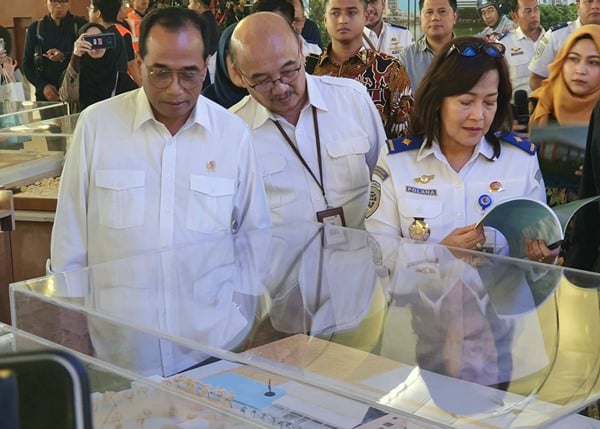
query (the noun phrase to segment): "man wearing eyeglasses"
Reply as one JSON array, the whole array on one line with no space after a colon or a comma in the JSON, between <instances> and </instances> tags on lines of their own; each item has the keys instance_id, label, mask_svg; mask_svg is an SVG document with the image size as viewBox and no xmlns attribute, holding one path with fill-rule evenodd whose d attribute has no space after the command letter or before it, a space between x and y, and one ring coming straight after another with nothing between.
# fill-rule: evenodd
<instances>
[{"instance_id":1,"label":"man wearing eyeglasses","mask_svg":"<svg viewBox=\"0 0 600 429\"><path fill-rule=\"evenodd\" d=\"M35 93L37 101L59 101L58 89L60 85L60 79L68 64L71 56L74 42L78 36L78 30L87 22L84 18L75 16L70 13L70 0L45 0L48 12L41 20L33 22L27 29L24 51L23 64L23 70L28 80L35 88Z\"/></svg>"},{"instance_id":2,"label":"man wearing eyeglasses","mask_svg":"<svg viewBox=\"0 0 600 429\"><path fill-rule=\"evenodd\" d=\"M232 36L231 45L234 79L247 88L250 95L230 109L237 114L251 127L274 223L317 221L330 222L360 228L364 226L364 214L367 206L369 181L381 145L386 139L380 117L364 86L356 81L325 76L321 77L310 76L305 73L300 40L289 24L280 15L263 12L253 14L243 19L237 26Z\"/></svg>"},{"instance_id":3,"label":"man wearing eyeglasses","mask_svg":"<svg viewBox=\"0 0 600 429\"><path fill-rule=\"evenodd\" d=\"M179 8L160 8L145 17L140 28L140 49L137 59L142 78L141 88L90 106L80 115L65 162L51 244L51 270L56 271L71 270L152 250L171 248L181 244L199 242L206 233L239 231L270 226L270 216L248 129L239 118L199 95L207 69L205 21L191 10Z\"/></svg>"},{"instance_id":4,"label":"man wearing eyeglasses","mask_svg":"<svg viewBox=\"0 0 600 429\"><path fill-rule=\"evenodd\" d=\"M559 50L572 32L583 25L592 24L600 24L600 0L577 0L576 5L578 16L577 20L557 25L550 28L541 39L538 44L533 58L530 63L528 68L531 73L529 82L532 90L534 90L541 86L542 81L549 76L548 68L549 64L553 62L554 58Z\"/></svg>"},{"instance_id":5,"label":"man wearing eyeglasses","mask_svg":"<svg viewBox=\"0 0 600 429\"><path fill-rule=\"evenodd\" d=\"M506 60L509 66L511 83L513 87L513 93L518 90L524 90L529 94L531 91L529 84L529 74L528 66L535 53L535 49L539 40L543 37L545 31L540 24L540 12L538 0L517 0L513 3L511 17L518 26L513 29L500 38L499 42L503 44L506 48Z\"/></svg>"},{"instance_id":6,"label":"man wearing eyeglasses","mask_svg":"<svg viewBox=\"0 0 600 429\"><path fill-rule=\"evenodd\" d=\"M410 45L414 42L411 32L405 27L389 23L383 20L383 15L386 9L386 0L368 0L366 23L364 29L365 47L376 49L377 51L398 57L401 49Z\"/></svg>"}]
</instances>

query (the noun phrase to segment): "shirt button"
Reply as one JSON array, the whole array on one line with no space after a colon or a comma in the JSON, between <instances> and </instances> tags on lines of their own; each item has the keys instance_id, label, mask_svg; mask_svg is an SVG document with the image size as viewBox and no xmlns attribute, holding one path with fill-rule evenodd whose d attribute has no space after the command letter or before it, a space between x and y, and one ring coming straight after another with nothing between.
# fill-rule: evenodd
<instances>
[{"instance_id":1,"label":"shirt button","mask_svg":"<svg viewBox=\"0 0 600 429\"><path fill-rule=\"evenodd\" d=\"M457 213L456 217L457 219L461 219L463 218L463 214L461 213Z\"/></svg>"}]
</instances>

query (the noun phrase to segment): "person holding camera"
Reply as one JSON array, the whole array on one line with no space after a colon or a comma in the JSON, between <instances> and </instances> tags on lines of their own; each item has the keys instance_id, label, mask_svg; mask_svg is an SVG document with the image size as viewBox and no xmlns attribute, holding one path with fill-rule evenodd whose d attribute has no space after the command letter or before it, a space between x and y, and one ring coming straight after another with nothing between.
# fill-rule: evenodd
<instances>
[{"instance_id":1,"label":"person holding camera","mask_svg":"<svg viewBox=\"0 0 600 429\"><path fill-rule=\"evenodd\" d=\"M40 20L32 23L27 29L23 61L23 70L27 78L35 88L35 93L37 101L59 101L58 89L60 85L60 79L69 62L73 45L79 30L87 21L82 17L76 17L69 12L70 0L45 0L48 10L48 14Z\"/></svg>"},{"instance_id":2,"label":"person holding camera","mask_svg":"<svg viewBox=\"0 0 600 429\"><path fill-rule=\"evenodd\" d=\"M80 37L75 41L71 58L59 90L60 99L73 104L79 103L79 110L75 106L72 111L82 110L93 103L109 98L117 93L118 59L116 49L99 49L93 45L93 36L100 38L105 34L106 30L101 24L89 23L82 27Z\"/></svg>"}]
</instances>

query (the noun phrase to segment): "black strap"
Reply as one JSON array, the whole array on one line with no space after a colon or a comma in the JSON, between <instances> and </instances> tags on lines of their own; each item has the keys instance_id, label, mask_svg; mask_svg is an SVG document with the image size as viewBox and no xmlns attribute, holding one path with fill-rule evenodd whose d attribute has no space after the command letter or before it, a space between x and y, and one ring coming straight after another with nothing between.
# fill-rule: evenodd
<instances>
[{"instance_id":1,"label":"black strap","mask_svg":"<svg viewBox=\"0 0 600 429\"><path fill-rule=\"evenodd\" d=\"M316 143L318 163L319 165L319 174L320 180L317 178L300 152L298 148L292 141L279 122L280 121L272 120L275 125L288 144L302 164L317 184L321 191L326 204L329 208L329 205L326 196L323 179L322 159L320 139L316 108L312 106L313 125Z\"/></svg>"}]
</instances>

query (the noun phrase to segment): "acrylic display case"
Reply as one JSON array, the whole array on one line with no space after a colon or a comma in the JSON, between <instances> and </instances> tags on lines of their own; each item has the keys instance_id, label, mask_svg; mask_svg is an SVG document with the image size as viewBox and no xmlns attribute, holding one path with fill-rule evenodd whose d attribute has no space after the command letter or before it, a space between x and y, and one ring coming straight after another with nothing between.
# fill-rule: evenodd
<instances>
[{"instance_id":1,"label":"acrylic display case","mask_svg":"<svg viewBox=\"0 0 600 429\"><path fill-rule=\"evenodd\" d=\"M0 238L0 260L8 262L0 265L0 322L8 322L10 318L8 308L8 282L21 280L39 276L45 274L45 262L50 252L50 236L56 207L60 174L62 170L65 151L69 144L78 115L69 115L68 104L49 102L0 102L0 189L13 191L16 226L15 231Z\"/></svg>"},{"instance_id":2,"label":"acrylic display case","mask_svg":"<svg viewBox=\"0 0 600 429\"><path fill-rule=\"evenodd\" d=\"M20 282L11 286L12 326L146 378L164 377L168 386L197 396L199 401L213 403L242 417L261 420L271 427L326 428L436 428L440 427L473 428L595 427L597 422L574 414L600 398L600 276L552 265L376 235L357 230L307 223L230 235L209 235L199 244L109 262L74 271Z\"/></svg>"},{"instance_id":3,"label":"acrylic display case","mask_svg":"<svg viewBox=\"0 0 600 429\"><path fill-rule=\"evenodd\" d=\"M52 381L38 373L37 379L39 383L37 396L41 401L54 402L56 408L63 408L69 415L63 416L59 415L60 411L50 408L52 404L38 404L31 414L26 413L26 421L21 420L22 427L32 427L39 417L32 415L43 410L50 414L39 418L43 427L51 427L50 422L61 422L61 429L116 429L136 429L237 428L260 427L251 420L215 406L208 402L202 403L187 394L172 388L158 380L144 378L79 353L74 353L74 357L82 363L89 390L85 393L90 397L79 401L74 400L73 409L59 399L47 396L62 390L43 384ZM33 352L47 352L64 349L56 345L5 325L0 324L0 369L3 355L21 355ZM90 412L92 426L86 425L84 419L77 415L84 408ZM21 389L32 389L36 386L20 385ZM36 367L30 364L29 370ZM71 399L66 395L65 401ZM11 423L4 420L4 424Z\"/></svg>"},{"instance_id":4,"label":"acrylic display case","mask_svg":"<svg viewBox=\"0 0 600 429\"><path fill-rule=\"evenodd\" d=\"M64 118L69 118L68 104L48 102L1 102L0 107L0 188L9 189L15 189L32 184L41 179L60 175L62 161L72 129L71 122Z\"/></svg>"}]
</instances>

